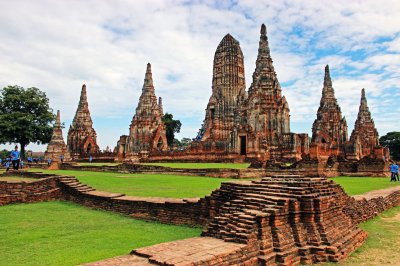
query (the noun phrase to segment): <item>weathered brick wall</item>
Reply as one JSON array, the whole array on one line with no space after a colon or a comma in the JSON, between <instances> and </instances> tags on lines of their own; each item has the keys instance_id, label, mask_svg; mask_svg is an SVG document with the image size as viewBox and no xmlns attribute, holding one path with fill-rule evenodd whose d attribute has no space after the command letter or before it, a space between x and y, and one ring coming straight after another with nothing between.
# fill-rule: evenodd
<instances>
[{"instance_id":1,"label":"weathered brick wall","mask_svg":"<svg viewBox=\"0 0 400 266\"><path fill-rule=\"evenodd\" d=\"M26 177L30 177L37 180L30 182L23 182L13 183L2 181L0 181L0 206L13 203L24 203L46 201L61 198L61 192L58 186L56 181L58 177L50 176L40 176L43 178L39 178L39 176L33 173L24 173L23 176ZM9 173L6 175L15 175L13 176L23 175L19 171L14 173Z\"/></svg>"},{"instance_id":2,"label":"weathered brick wall","mask_svg":"<svg viewBox=\"0 0 400 266\"><path fill-rule=\"evenodd\" d=\"M358 223L366 221L395 206L400 206L400 190L388 190L388 193L382 193L382 196L377 196L365 197L362 195L351 198L344 209L345 213L350 216L355 223Z\"/></svg>"}]
</instances>

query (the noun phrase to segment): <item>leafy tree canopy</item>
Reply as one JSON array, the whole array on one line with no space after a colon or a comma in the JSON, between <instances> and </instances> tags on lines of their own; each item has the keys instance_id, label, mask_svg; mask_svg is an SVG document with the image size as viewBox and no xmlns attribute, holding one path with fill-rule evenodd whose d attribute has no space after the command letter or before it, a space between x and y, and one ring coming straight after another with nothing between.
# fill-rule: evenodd
<instances>
[{"instance_id":1,"label":"leafy tree canopy","mask_svg":"<svg viewBox=\"0 0 400 266\"><path fill-rule=\"evenodd\" d=\"M33 143L44 144L50 141L53 128L52 124L55 120L55 116L49 106L49 100L45 93L34 87L25 89L25 88L18 86L9 86L0 90L0 143L19 143L21 147L21 156L25 156L25 146L33 142Z\"/></svg>"},{"instance_id":2,"label":"leafy tree canopy","mask_svg":"<svg viewBox=\"0 0 400 266\"><path fill-rule=\"evenodd\" d=\"M168 146L173 146L174 141L175 137L175 133L179 133L181 128L181 124L180 120L174 120L172 114L167 113L163 116L162 120L164 123L166 127L166 136L168 144Z\"/></svg>"},{"instance_id":3,"label":"leafy tree canopy","mask_svg":"<svg viewBox=\"0 0 400 266\"><path fill-rule=\"evenodd\" d=\"M400 160L400 132L390 132L385 135L381 137L380 138L380 143L381 145L389 148L390 152L391 158L395 160Z\"/></svg>"}]
</instances>

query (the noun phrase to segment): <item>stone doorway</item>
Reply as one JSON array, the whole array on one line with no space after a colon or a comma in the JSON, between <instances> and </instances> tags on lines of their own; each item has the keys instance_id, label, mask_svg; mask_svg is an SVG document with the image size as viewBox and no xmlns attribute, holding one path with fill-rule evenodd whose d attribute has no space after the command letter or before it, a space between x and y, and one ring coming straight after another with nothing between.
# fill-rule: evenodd
<instances>
[{"instance_id":1,"label":"stone doorway","mask_svg":"<svg viewBox=\"0 0 400 266\"><path fill-rule=\"evenodd\" d=\"M247 153L247 143L246 136L240 136L240 155L246 155Z\"/></svg>"}]
</instances>

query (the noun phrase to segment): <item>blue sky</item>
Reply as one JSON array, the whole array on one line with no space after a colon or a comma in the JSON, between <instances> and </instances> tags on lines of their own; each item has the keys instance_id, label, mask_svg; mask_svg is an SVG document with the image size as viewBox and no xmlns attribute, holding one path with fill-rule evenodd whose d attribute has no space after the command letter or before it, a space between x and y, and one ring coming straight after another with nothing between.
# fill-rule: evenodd
<instances>
[{"instance_id":1,"label":"blue sky","mask_svg":"<svg viewBox=\"0 0 400 266\"><path fill-rule=\"evenodd\" d=\"M400 88L400 1L279 1L57 1L26 1L18 0L0 2L0 87L17 84L24 87L35 86L47 92L53 110L61 109L61 118L66 124L65 135L76 109L82 84L87 83L89 104L100 147L114 147L120 135L126 134L140 95L147 62L152 62L153 78L157 96L163 96L164 111L171 113L183 123L182 130L178 137L194 137L204 118L204 110L211 94L212 62L216 47L226 33L232 34L240 43L245 59L246 85L250 86L257 53L260 25L266 23L272 58L277 74L291 111L291 131L309 133L319 105L325 65L329 64L337 99L348 122L350 134L357 114L361 88L365 88L370 108L380 135L400 129L398 124ZM30 145L34 150L45 150L42 146Z\"/></svg>"}]
</instances>

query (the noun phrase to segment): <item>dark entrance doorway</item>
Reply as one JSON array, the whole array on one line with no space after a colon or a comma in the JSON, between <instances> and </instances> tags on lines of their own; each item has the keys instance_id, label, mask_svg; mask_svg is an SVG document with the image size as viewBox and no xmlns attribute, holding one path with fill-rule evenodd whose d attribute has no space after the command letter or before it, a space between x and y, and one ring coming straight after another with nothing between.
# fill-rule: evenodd
<instances>
[{"instance_id":1,"label":"dark entrance doorway","mask_svg":"<svg viewBox=\"0 0 400 266\"><path fill-rule=\"evenodd\" d=\"M246 136L240 136L240 155L246 155L247 147L247 145Z\"/></svg>"}]
</instances>

